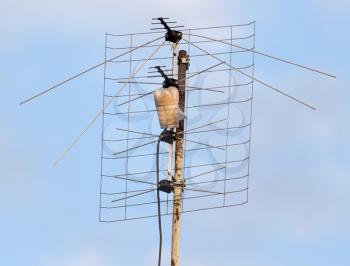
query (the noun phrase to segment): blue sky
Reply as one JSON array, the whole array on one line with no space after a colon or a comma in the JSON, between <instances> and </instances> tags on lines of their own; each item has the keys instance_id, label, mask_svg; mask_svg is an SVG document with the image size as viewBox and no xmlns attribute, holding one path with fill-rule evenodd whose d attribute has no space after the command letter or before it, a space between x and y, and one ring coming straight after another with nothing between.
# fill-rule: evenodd
<instances>
[{"instance_id":1,"label":"blue sky","mask_svg":"<svg viewBox=\"0 0 350 266\"><path fill-rule=\"evenodd\" d=\"M257 84L256 88L249 204L242 207L183 216L182 264L191 266L226 265L256 266L325 265L345 266L350 264L349 245L350 229L350 166L349 89L349 39L348 32L350 4L346 1L223 1L178 1L176 6L174 1L42 1L8 1L0 0L1 61L0 120L0 206L1 210L0 245L0 266L98 266L155 265L158 240L156 220L144 220L127 223L98 224L100 122L96 123L60 166L52 169L52 162L72 140L100 107L103 73L101 69L63 87L34 103L21 107L17 104L23 99L80 70L104 59L104 32L124 33L148 30L150 17L169 16L190 27L235 24L257 20L257 49L335 73L339 77L334 80L262 58L257 58L256 76L318 107L316 112L308 110ZM169 238L167 234L164 251L164 265L168 264Z\"/></svg>"}]
</instances>

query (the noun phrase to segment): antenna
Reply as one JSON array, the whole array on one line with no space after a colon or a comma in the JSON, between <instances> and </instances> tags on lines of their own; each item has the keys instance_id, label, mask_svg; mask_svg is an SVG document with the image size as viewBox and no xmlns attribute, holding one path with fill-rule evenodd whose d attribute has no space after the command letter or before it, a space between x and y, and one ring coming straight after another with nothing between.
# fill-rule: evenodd
<instances>
[{"instance_id":1,"label":"antenna","mask_svg":"<svg viewBox=\"0 0 350 266\"><path fill-rule=\"evenodd\" d=\"M163 84L163 88L165 88L174 87L179 88L178 80L177 80L173 78L169 78L167 74L161 69L161 66L155 66L154 68L160 73L162 78L164 78Z\"/></svg>"},{"instance_id":2,"label":"antenna","mask_svg":"<svg viewBox=\"0 0 350 266\"><path fill-rule=\"evenodd\" d=\"M170 28L168 25L168 23L177 23L175 22L166 22L164 21L170 18L165 18L159 17L157 18L153 18L153 20L158 20L160 25L161 24L164 27L167 32L165 36L165 40L174 43L178 43L182 38L182 32L172 29L172 28L179 27L184 27L182 26L177 26ZM150 30L160 29L162 28L154 28Z\"/></svg>"},{"instance_id":3,"label":"antenna","mask_svg":"<svg viewBox=\"0 0 350 266\"><path fill-rule=\"evenodd\" d=\"M178 266L180 262L181 219L183 214L246 205L248 201L253 115L254 85L258 83L308 109L317 110L313 106L256 77L255 68L255 56L262 56L328 77L337 78L334 74L255 50L255 21L246 24L197 28L186 28L167 18L160 17L152 19L152 25L160 25L160 28L152 28L149 32L122 34L106 34L105 43L105 60L78 73L51 87L36 94L20 103L27 103L99 67L104 67L104 82L102 107L55 162L57 166L98 119L102 118L100 193L99 221L108 223L150 218L158 218L159 242L158 265L161 266L163 239L162 217L170 216L172 220L171 265Z\"/></svg>"}]
</instances>

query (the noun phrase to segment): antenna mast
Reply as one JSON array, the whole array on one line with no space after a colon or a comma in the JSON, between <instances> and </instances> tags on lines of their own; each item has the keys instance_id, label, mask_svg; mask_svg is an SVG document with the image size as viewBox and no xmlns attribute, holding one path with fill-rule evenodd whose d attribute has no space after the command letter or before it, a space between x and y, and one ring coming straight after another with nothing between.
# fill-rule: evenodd
<instances>
[{"instance_id":1,"label":"antenna mast","mask_svg":"<svg viewBox=\"0 0 350 266\"><path fill-rule=\"evenodd\" d=\"M177 22L159 17L153 19L152 24L161 26L150 30L166 30L159 32L133 33L120 35L106 34L105 47L105 60L76 74L25 100L19 104L25 104L99 67L104 66L104 83L103 106L57 160L55 166L64 158L98 119L103 116L102 135L100 198L100 222L116 222L154 217L158 217L159 233L159 249L158 266L161 266L162 250L162 216L172 215L171 266L180 266L181 214L185 213L237 206L241 206L248 203L253 92L254 81L298 103L315 110L312 106L254 76L255 54L262 56L333 78L337 77L323 71L255 50L255 21L246 24L189 29L180 31L174 30L183 26L168 26ZM186 74L189 66L189 55L190 47L194 47L198 53L190 52L193 62L205 65L197 71ZM124 38L130 37L130 47L118 47L107 39ZM135 50L156 47L148 57L142 58L133 55ZM158 75L143 75L145 66L151 64L153 60L166 65L152 66L157 70L148 72ZM206 73L205 86L191 82L187 86L186 81ZM172 56L155 57L164 45L172 47ZM154 122L154 114L158 114L159 123L162 130L160 135L152 133ZM218 49L202 48L202 43L222 43L227 49ZM158 90L138 88L139 84L146 85L163 85ZM208 31L222 29L223 38L210 36ZM167 153L159 150L161 142L169 145ZM157 143L156 153L149 152L149 145ZM178 49L180 42L188 45L188 51ZM190 130L183 120L188 117L192 123ZM157 109L150 109L149 98L153 93L154 100L151 104ZM149 41L153 34L164 33L166 34ZM128 63L129 69L117 68L121 64ZM149 82L143 78L158 78L157 82ZM115 82L124 84L115 92ZM172 69L161 69L167 65L172 63ZM157 200L150 198L155 191L157 195ZM251 34L243 34L243 29L250 30ZM205 66L214 59L215 65ZM168 177L160 181L160 174ZM228 80L223 79L223 73L228 75ZM116 55L115 51L128 50ZM157 44L161 39L165 39L161 44ZM233 29L237 29L237 33L233 34ZM168 164L167 170L165 166L166 159ZM106 71L107 67L114 71ZM130 55L127 61L125 55ZM185 157L185 153L192 155ZM191 36L196 37L194 42Z\"/></svg>"},{"instance_id":2,"label":"antenna mast","mask_svg":"<svg viewBox=\"0 0 350 266\"><path fill-rule=\"evenodd\" d=\"M175 163L175 175L174 179L176 184L182 184L179 186L175 186L174 189L173 213L172 226L172 237L171 260L171 266L179 266L180 245L181 223L182 200L184 179L183 176L183 168L184 146L184 120L181 120L178 128L176 128L176 140ZM178 69L179 91L179 106L183 113L185 110L185 100L186 92L185 94L186 82L186 72L188 68L189 63L189 59L186 51L180 50L178 58Z\"/></svg>"}]
</instances>

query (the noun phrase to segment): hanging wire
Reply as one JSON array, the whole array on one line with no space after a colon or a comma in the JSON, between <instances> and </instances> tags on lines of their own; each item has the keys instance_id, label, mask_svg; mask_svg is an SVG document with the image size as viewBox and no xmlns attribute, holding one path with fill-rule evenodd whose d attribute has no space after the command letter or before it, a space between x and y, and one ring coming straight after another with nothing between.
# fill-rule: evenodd
<instances>
[{"instance_id":1,"label":"hanging wire","mask_svg":"<svg viewBox=\"0 0 350 266\"><path fill-rule=\"evenodd\" d=\"M156 164L157 182L157 205L158 219L159 237L159 251L158 262L158 266L161 266L162 248L162 230L161 211L161 206L160 193L159 184L160 180L159 171L159 155L161 138L160 135L157 142L157 147Z\"/></svg>"}]
</instances>

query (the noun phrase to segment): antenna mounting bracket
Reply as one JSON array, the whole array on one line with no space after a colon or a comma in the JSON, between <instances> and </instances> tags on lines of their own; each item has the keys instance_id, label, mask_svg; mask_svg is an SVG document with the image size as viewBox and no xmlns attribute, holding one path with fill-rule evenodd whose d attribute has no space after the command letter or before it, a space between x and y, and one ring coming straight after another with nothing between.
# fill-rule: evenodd
<instances>
[{"instance_id":1,"label":"antenna mounting bracket","mask_svg":"<svg viewBox=\"0 0 350 266\"><path fill-rule=\"evenodd\" d=\"M158 69L157 70L161 75L164 79L163 84L163 88L168 88L173 86L174 87L179 88L178 81L178 80L171 78L168 77L161 68L160 66L155 66L154 68Z\"/></svg>"},{"instance_id":2,"label":"antenna mounting bracket","mask_svg":"<svg viewBox=\"0 0 350 266\"><path fill-rule=\"evenodd\" d=\"M158 185L158 189L161 191L169 194L169 193L173 192L175 187L180 187L184 188L185 186L186 185L182 182L183 183L177 183L173 180L165 179L160 181L159 181Z\"/></svg>"},{"instance_id":3,"label":"antenna mounting bracket","mask_svg":"<svg viewBox=\"0 0 350 266\"><path fill-rule=\"evenodd\" d=\"M165 143L172 144L176 139L176 133L173 131L166 129L165 130L164 129L160 135L160 141L167 142Z\"/></svg>"},{"instance_id":4,"label":"antenna mounting bracket","mask_svg":"<svg viewBox=\"0 0 350 266\"><path fill-rule=\"evenodd\" d=\"M174 43L178 43L182 38L182 32L171 29L165 21L165 19L161 17L157 18L157 19L164 27L167 31L167 33L165 35L165 40Z\"/></svg>"},{"instance_id":5,"label":"antenna mounting bracket","mask_svg":"<svg viewBox=\"0 0 350 266\"><path fill-rule=\"evenodd\" d=\"M169 193L173 192L175 185L174 181L166 179L159 181L158 188L159 190L169 194Z\"/></svg>"}]
</instances>

